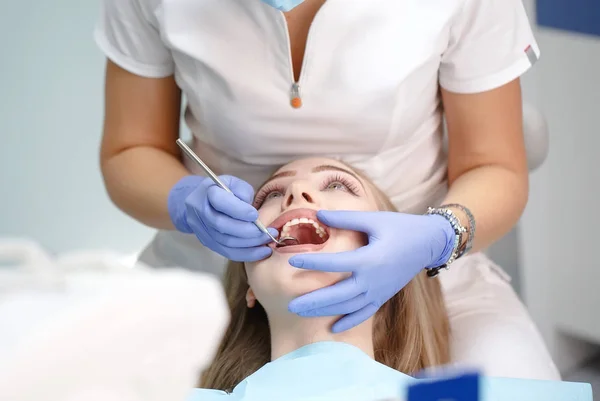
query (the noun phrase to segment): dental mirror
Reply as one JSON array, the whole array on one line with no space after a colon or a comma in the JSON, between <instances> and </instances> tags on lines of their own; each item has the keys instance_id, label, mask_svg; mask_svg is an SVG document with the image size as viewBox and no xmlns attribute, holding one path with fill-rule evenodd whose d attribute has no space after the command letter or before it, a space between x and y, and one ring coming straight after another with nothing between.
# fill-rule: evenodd
<instances>
[{"instance_id":1,"label":"dental mirror","mask_svg":"<svg viewBox=\"0 0 600 401\"><path fill-rule=\"evenodd\" d=\"M284 236L286 237L281 237L277 242L277 247L281 247L291 245L298 245L300 244L298 240L294 237L288 236Z\"/></svg>"}]
</instances>

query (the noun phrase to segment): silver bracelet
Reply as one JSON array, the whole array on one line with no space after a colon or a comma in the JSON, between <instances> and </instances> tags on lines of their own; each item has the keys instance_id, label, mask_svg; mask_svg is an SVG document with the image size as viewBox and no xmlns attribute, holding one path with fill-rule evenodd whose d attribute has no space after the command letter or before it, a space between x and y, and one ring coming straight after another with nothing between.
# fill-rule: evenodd
<instances>
[{"instance_id":1,"label":"silver bracelet","mask_svg":"<svg viewBox=\"0 0 600 401\"><path fill-rule=\"evenodd\" d=\"M438 275L441 269L448 269L451 264L459 257L461 249L462 237L467 230L461 223L459 218L450 209L441 207L439 208L433 208L429 207L426 215L439 215L445 218L451 225L455 234L455 238L452 252L450 257L443 265L427 269L427 273L428 277L434 277Z\"/></svg>"},{"instance_id":2,"label":"silver bracelet","mask_svg":"<svg viewBox=\"0 0 600 401\"><path fill-rule=\"evenodd\" d=\"M456 208L460 210L467 215L469 222L469 226L467 230L467 240L465 248L459 253L458 257L460 258L466 254L472 249L472 245L475 237L476 225L475 219L473 215L470 210L466 207L462 205L458 204L448 204L440 206L443 208Z\"/></svg>"}]
</instances>

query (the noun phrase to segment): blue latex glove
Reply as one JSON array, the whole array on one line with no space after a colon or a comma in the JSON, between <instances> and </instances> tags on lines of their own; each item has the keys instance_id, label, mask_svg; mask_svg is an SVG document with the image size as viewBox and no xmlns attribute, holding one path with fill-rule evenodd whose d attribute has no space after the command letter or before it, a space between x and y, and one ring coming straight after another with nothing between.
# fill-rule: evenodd
<instances>
[{"instance_id":1,"label":"blue latex glove","mask_svg":"<svg viewBox=\"0 0 600 401\"><path fill-rule=\"evenodd\" d=\"M448 260L451 255L455 234L451 225L444 217L437 215L415 215L392 212L328 211L319 211L317 215L320 221L331 227L362 232L368 235L368 244L356 250L332 254L298 254L288 260L293 267L330 272L352 272L352 276L333 285L299 297L290 302L289 311L305 317L345 315L333 325L332 332L343 332L363 322L376 313L381 306L398 292L423 269L440 266Z\"/></svg>"},{"instance_id":2,"label":"blue latex glove","mask_svg":"<svg viewBox=\"0 0 600 401\"><path fill-rule=\"evenodd\" d=\"M261 260L271 256L272 249L264 245L271 242L270 238L259 230L253 223L258 217L258 211L251 205L254 195L254 190L248 183L238 178L230 176L220 176L221 181L232 191L233 195L217 186L210 178L198 176L187 176L182 179L171 189L168 200L168 208L171 219L178 231L195 235L203 245L233 261L250 262ZM275 229L269 228L270 233L277 237L278 233Z\"/></svg>"}]
</instances>

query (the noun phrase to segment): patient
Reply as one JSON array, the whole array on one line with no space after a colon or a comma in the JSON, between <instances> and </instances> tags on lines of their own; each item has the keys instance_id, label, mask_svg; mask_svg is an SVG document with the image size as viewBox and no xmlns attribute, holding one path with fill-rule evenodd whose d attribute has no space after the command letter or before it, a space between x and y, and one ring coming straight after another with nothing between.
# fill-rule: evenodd
<instances>
[{"instance_id":1,"label":"patient","mask_svg":"<svg viewBox=\"0 0 600 401\"><path fill-rule=\"evenodd\" d=\"M225 278L226 292L231 312L231 321L212 363L203 373L199 389L194 390L188 401L254 401L277 400L295 401L320 400L332 401L397 399L405 396L410 385L419 382L408 374L450 363L449 323L439 282L420 274L378 310L374 317L345 332L334 334L329 330L338 317L304 318L291 313L287 309L289 302L296 297L333 284L347 278L349 273L330 273L293 268L287 261L294 254L304 252L341 252L353 250L367 244L363 233L327 227L316 219L317 210L395 211L387 197L359 172L340 162L320 157L295 161L283 167L257 191L255 202L261 221L277 229L282 236L289 235L298 239L300 244L277 247L268 259L255 263L230 263ZM591 386L577 383L497 378L479 379L479 401L543 400L548 401L592 401ZM447 398L449 387L442 385L440 395ZM472 399L460 394L452 399ZM464 387L455 387L455 391L464 391Z\"/></svg>"},{"instance_id":2,"label":"patient","mask_svg":"<svg viewBox=\"0 0 600 401\"><path fill-rule=\"evenodd\" d=\"M200 387L230 391L249 376L270 362L310 344L331 341L349 344L380 363L401 372L410 373L449 362L449 324L438 280L427 278L425 273L418 276L401 291L380 308L376 315L353 329L337 334L332 334L329 327L340 317L303 318L287 311L288 303L296 297L333 284L347 277L349 273L342 274L303 270L292 267L287 261L293 254L304 252L339 252L353 250L366 245L366 239L362 233L326 227L315 218L318 210L396 211L390 201L361 173L338 161L321 158L297 160L281 168L256 192L255 203L261 221L279 230L282 236L289 235L298 239L301 244L275 248L271 258L255 263L230 263L225 278L226 291L231 311L231 322L212 365L203 373Z\"/></svg>"}]
</instances>

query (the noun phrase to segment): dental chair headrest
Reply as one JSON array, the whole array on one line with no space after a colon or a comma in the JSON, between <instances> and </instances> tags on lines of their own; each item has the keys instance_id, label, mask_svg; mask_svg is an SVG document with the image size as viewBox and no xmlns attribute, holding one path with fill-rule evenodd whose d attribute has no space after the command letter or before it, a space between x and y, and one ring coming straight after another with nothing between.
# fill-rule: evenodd
<instances>
[{"instance_id":1,"label":"dental chair headrest","mask_svg":"<svg viewBox=\"0 0 600 401\"><path fill-rule=\"evenodd\" d=\"M547 158L549 151L549 129L545 118L539 109L530 104L526 103L523 106L523 124L525 145L527 154L527 160L530 173L541 166Z\"/></svg>"}]
</instances>

